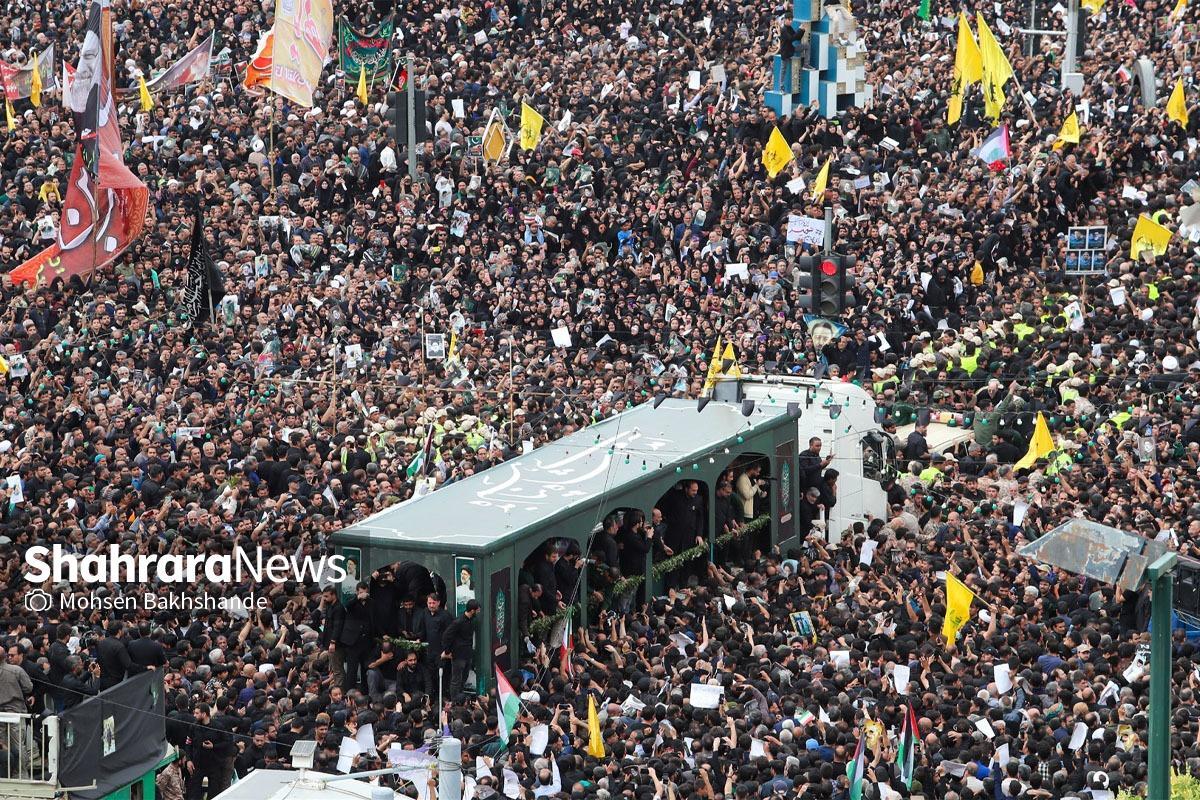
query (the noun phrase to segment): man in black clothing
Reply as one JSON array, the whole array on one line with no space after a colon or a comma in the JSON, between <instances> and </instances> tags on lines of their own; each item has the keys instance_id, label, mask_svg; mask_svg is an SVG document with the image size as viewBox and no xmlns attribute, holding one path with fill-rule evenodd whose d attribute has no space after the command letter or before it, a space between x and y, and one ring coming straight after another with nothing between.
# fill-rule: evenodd
<instances>
[{"instance_id":1,"label":"man in black clothing","mask_svg":"<svg viewBox=\"0 0 1200 800\"><path fill-rule=\"evenodd\" d=\"M401 602L395 626L399 637L410 640L417 640L415 630L418 613L415 600L411 595L406 595Z\"/></svg>"},{"instance_id":2,"label":"man in black clothing","mask_svg":"<svg viewBox=\"0 0 1200 800\"><path fill-rule=\"evenodd\" d=\"M165 733L167 742L182 750L187 743L192 727L196 721L189 709L189 701L186 695L180 694L175 701L174 707L167 715L165 726Z\"/></svg>"},{"instance_id":3,"label":"man in black clothing","mask_svg":"<svg viewBox=\"0 0 1200 800\"><path fill-rule=\"evenodd\" d=\"M238 777L244 776L252 770L259 767L265 756L269 742L265 723L258 723L253 732L250 742L241 744L240 748L241 752L236 756L235 767Z\"/></svg>"},{"instance_id":4,"label":"man in black clothing","mask_svg":"<svg viewBox=\"0 0 1200 800\"><path fill-rule=\"evenodd\" d=\"M903 449L904 458L908 461L923 461L929 456L929 447L926 437L928 426L918 422L908 436Z\"/></svg>"},{"instance_id":5,"label":"man in black clothing","mask_svg":"<svg viewBox=\"0 0 1200 800\"><path fill-rule=\"evenodd\" d=\"M463 615L457 618L447 626L443 635L443 645L442 659L450 661L451 667L450 689L447 699L453 702L460 702L463 698L464 684L474 656L475 618L478 613L480 606L477 600L472 599L467 602Z\"/></svg>"},{"instance_id":6,"label":"man in black clothing","mask_svg":"<svg viewBox=\"0 0 1200 800\"><path fill-rule=\"evenodd\" d=\"M195 710L195 722L190 731L186 766L187 771L186 800L210 800L220 794L227 786L222 783L226 754L232 743L229 733L214 722L208 704L202 704ZM208 782L207 791L204 782L206 777Z\"/></svg>"},{"instance_id":7,"label":"man in black clothing","mask_svg":"<svg viewBox=\"0 0 1200 800\"><path fill-rule=\"evenodd\" d=\"M426 694L433 698L437 696L440 683L441 656L444 651L443 642L444 633L452 618L441 606L440 598L435 594L430 594L426 601L426 611L418 616L416 624L416 633L425 646L422 666L424 673L424 686Z\"/></svg>"},{"instance_id":8,"label":"man in black clothing","mask_svg":"<svg viewBox=\"0 0 1200 800\"><path fill-rule=\"evenodd\" d=\"M97 658L100 664L99 692L117 685L123 681L129 672L132 662L126 644L126 634L124 622L116 621L109 626L109 636L101 640L97 646Z\"/></svg>"},{"instance_id":9,"label":"man in black clothing","mask_svg":"<svg viewBox=\"0 0 1200 800\"><path fill-rule=\"evenodd\" d=\"M609 516L603 521L601 531L596 535L592 547L592 556L609 567L616 569L620 568L620 554L617 542L615 538L618 526L616 516Z\"/></svg>"},{"instance_id":10,"label":"man in black clothing","mask_svg":"<svg viewBox=\"0 0 1200 800\"><path fill-rule=\"evenodd\" d=\"M82 660L77 656L69 656L67 660L69 671L63 680L62 685L64 692L64 710L72 708L82 702L86 697L96 695L99 682L100 668L99 663L92 661L90 676L84 668Z\"/></svg>"},{"instance_id":11,"label":"man in black clothing","mask_svg":"<svg viewBox=\"0 0 1200 800\"><path fill-rule=\"evenodd\" d=\"M410 700L424 689L424 677L416 650L405 654L404 660L396 672L396 690L406 702Z\"/></svg>"},{"instance_id":12,"label":"man in black clothing","mask_svg":"<svg viewBox=\"0 0 1200 800\"><path fill-rule=\"evenodd\" d=\"M372 612L372 629L376 635L384 635L393 636L397 635L397 610L400 600L400 590L395 581L395 577L390 567L386 567L373 573L370 582L370 593Z\"/></svg>"},{"instance_id":13,"label":"man in black clothing","mask_svg":"<svg viewBox=\"0 0 1200 800\"><path fill-rule=\"evenodd\" d=\"M35 691L48 690L49 704L57 711L61 711L64 707L65 698L61 688L63 680L70 670L67 660L71 654L67 642L71 635L71 627L64 623L58 625L55 634L55 640L48 649L49 671L47 677L48 687L39 686L35 685Z\"/></svg>"},{"instance_id":14,"label":"man in black clothing","mask_svg":"<svg viewBox=\"0 0 1200 800\"><path fill-rule=\"evenodd\" d=\"M345 672L343 688L348 690L357 687L365 687L367 680L366 660L370 653L372 642L372 599L369 593L369 585L365 582L359 582L356 587L356 596L345 606L346 616L342 629L340 642L343 647L343 660Z\"/></svg>"},{"instance_id":15,"label":"man in black clothing","mask_svg":"<svg viewBox=\"0 0 1200 800\"><path fill-rule=\"evenodd\" d=\"M400 656L391 642L384 640L375 644L367 663L367 685L368 693L373 701L379 701L386 692L394 690L398 665Z\"/></svg>"},{"instance_id":16,"label":"man in black clothing","mask_svg":"<svg viewBox=\"0 0 1200 800\"><path fill-rule=\"evenodd\" d=\"M707 539L707 515L703 498L699 494L699 483L689 480L683 482L680 487L668 493L663 505L664 517L667 524L667 535L664 544L677 554L704 543ZM667 582L670 587L680 586L691 575L705 568L706 559L695 559L680 569L675 570L668 575Z\"/></svg>"},{"instance_id":17,"label":"man in black clothing","mask_svg":"<svg viewBox=\"0 0 1200 800\"><path fill-rule=\"evenodd\" d=\"M818 437L812 437L809 441L809 448L798 455L797 464L797 476L801 490L811 487L819 487L823 470L827 467L832 460L832 455L822 458L820 454L822 446L822 440Z\"/></svg>"},{"instance_id":18,"label":"man in black clothing","mask_svg":"<svg viewBox=\"0 0 1200 800\"><path fill-rule=\"evenodd\" d=\"M149 623L142 623L138 629L138 637L129 642L128 650L131 661L129 672L130 677L138 673L167 666L167 661L164 646L151 633L151 627Z\"/></svg>"},{"instance_id":19,"label":"man in black clothing","mask_svg":"<svg viewBox=\"0 0 1200 800\"><path fill-rule=\"evenodd\" d=\"M323 623L322 630L318 641L322 648L326 649L329 654L330 669L333 685L342 686L345 678L344 658L342 649L339 645L346 619L346 610L339 600L336 587L330 586L324 589L322 597Z\"/></svg>"},{"instance_id":20,"label":"man in black clothing","mask_svg":"<svg viewBox=\"0 0 1200 800\"><path fill-rule=\"evenodd\" d=\"M539 557L535 558L530 569L534 583L540 584L543 588L543 594L541 600L541 610L546 614L553 614L557 610L558 598L558 584L556 572L556 564L559 559L559 554L554 542L547 542L544 547Z\"/></svg>"},{"instance_id":21,"label":"man in black clothing","mask_svg":"<svg viewBox=\"0 0 1200 800\"><path fill-rule=\"evenodd\" d=\"M220 779L223 786L231 786L235 765L235 759L238 753L236 743L239 739L244 741L247 731L247 720L232 713L230 696L222 695L217 698L212 719L213 726L229 734L229 739L219 752L222 765Z\"/></svg>"}]
</instances>

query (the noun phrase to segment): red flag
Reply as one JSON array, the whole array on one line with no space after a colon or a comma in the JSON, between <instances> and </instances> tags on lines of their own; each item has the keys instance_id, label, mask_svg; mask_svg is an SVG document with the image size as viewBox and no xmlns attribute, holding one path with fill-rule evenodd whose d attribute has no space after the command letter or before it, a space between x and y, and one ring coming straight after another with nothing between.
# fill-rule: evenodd
<instances>
[{"instance_id":1,"label":"red flag","mask_svg":"<svg viewBox=\"0 0 1200 800\"><path fill-rule=\"evenodd\" d=\"M13 283L40 286L75 276L83 278L117 258L140 234L144 224L149 190L123 163L123 150L112 89L110 60L100 55L97 42L107 41L103 28L111 24L110 16L99 13L99 3L94 3L80 57L88 72L76 72L64 103L73 113L78 138L70 177L64 195L57 242L11 271Z\"/></svg>"},{"instance_id":2,"label":"red flag","mask_svg":"<svg viewBox=\"0 0 1200 800\"><path fill-rule=\"evenodd\" d=\"M403 91L407 83L408 75L406 66L402 63L398 62L396 71L393 76L392 85L393 91Z\"/></svg>"}]
</instances>

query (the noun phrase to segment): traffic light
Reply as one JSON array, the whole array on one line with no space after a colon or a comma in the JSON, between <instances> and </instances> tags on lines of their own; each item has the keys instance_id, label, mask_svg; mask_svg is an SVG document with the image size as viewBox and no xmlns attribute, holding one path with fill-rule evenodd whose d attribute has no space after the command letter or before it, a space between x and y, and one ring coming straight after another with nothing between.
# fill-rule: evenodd
<instances>
[{"instance_id":1,"label":"traffic light","mask_svg":"<svg viewBox=\"0 0 1200 800\"><path fill-rule=\"evenodd\" d=\"M828 317L838 316L845 309L846 277L842 256L835 254L827 254L812 258L813 313Z\"/></svg>"},{"instance_id":2,"label":"traffic light","mask_svg":"<svg viewBox=\"0 0 1200 800\"><path fill-rule=\"evenodd\" d=\"M403 92L389 92L386 97L389 124L387 135L403 147L407 141L407 103ZM426 124L426 98L424 90L415 90L413 101L415 120L415 131L416 143L420 144L428 139L429 135Z\"/></svg>"}]
</instances>

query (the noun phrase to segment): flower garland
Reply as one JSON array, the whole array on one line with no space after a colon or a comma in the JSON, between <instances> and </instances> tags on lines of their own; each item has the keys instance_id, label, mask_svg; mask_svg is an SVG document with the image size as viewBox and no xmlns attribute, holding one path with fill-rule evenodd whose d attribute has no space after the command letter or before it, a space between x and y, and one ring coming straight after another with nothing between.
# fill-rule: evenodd
<instances>
[{"instance_id":1,"label":"flower garland","mask_svg":"<svg viewBox=\"0 0 1200 800\"><path fill-rule=\"evenodd\" d=\"M696 545L654 565L652 571L656 578L660 578L679 568L686 563L706 554L709 549L708 545ZM714 547L723 547L743 537L754 534L766 527L770 524L770 514L765 514L757 517L744 525L736 531L724 534L714 539Z\"/></svg>"},{"instance_id":2,"label":"flower garland","mask_svg":"<svg viewBox=\"0 0 1200 800\"><path fill-rule=\"evenodd\" d=\"M555 625L567 617L576 614L579 608L578 604L573 604L559 610L552 615L533 620L529 626L528 633L530 638L536 640L542 639L548 636Z\"/></svg>"}]
</instances>

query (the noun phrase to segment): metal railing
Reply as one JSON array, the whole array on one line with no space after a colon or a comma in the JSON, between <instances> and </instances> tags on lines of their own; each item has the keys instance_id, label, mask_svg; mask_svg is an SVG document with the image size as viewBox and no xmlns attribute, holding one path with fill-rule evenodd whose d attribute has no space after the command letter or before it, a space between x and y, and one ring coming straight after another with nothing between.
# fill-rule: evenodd
<instances>
[{"instance_id":1,"label":"metal railing","mask_svg":"<svg viewBox=\"0 0 1200 800\"><path fill-rule=\"evenodd\" d=\"M53 797L57 784L59 739L59 719L55 716L40 717L28 714L0 712L0 798L34 798Z\"/></svg>"}]
</instances>

